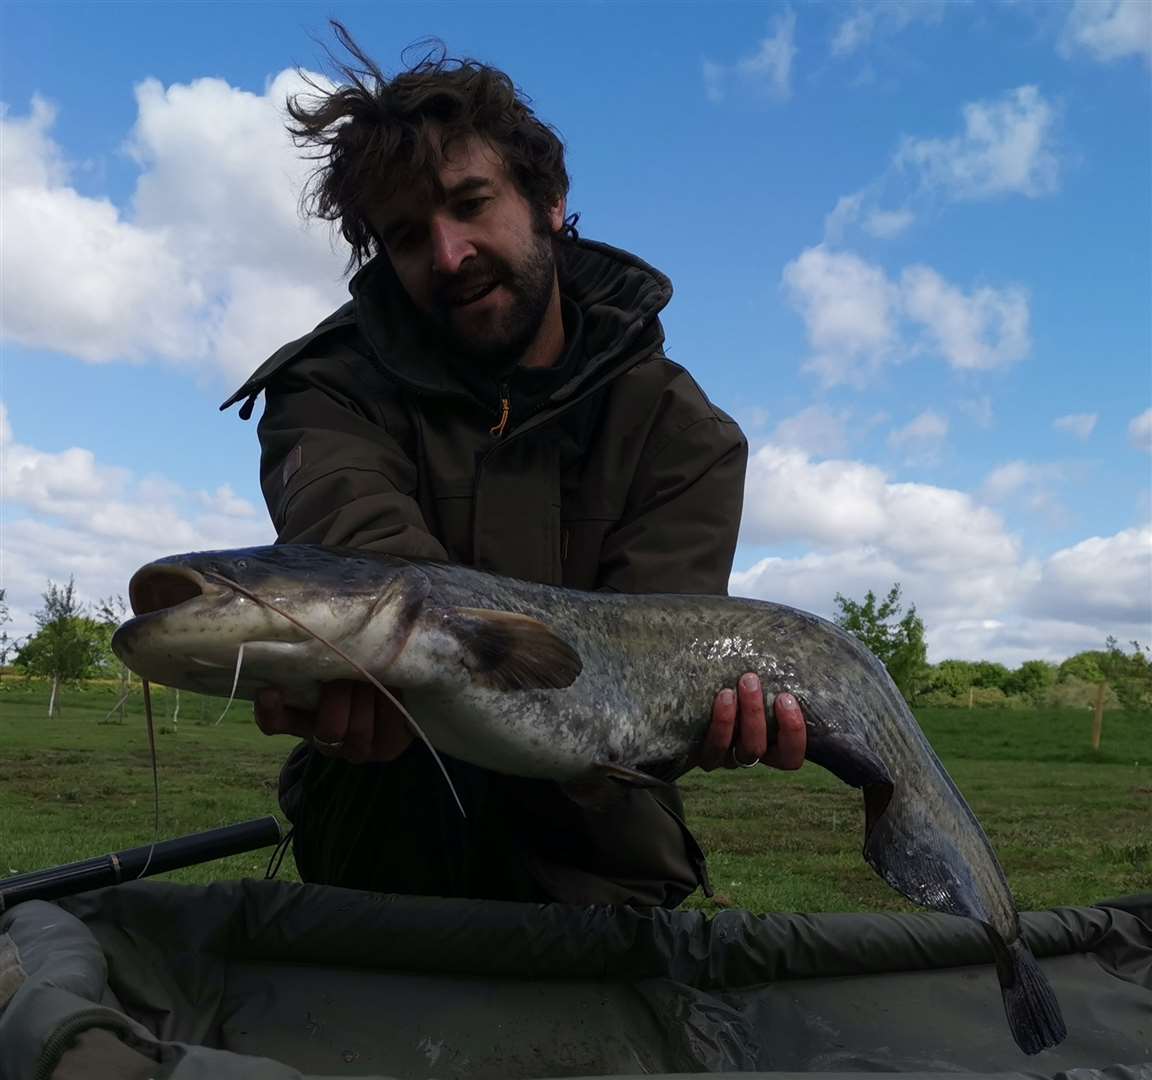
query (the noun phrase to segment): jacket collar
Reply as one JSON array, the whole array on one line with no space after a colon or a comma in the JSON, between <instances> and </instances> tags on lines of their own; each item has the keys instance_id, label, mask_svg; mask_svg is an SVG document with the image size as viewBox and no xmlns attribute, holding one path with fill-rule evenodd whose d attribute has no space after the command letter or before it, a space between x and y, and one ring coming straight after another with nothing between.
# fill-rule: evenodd
<instances>
[{"instance_id":1,"label":"jacket collar","mask_svg":"<svg viewBox=\"0 0 1152 1080\"><path fill-rule=\"evenodd\" d=\"M673 287L666 275L630 253L599 242L581 239L556 243L557 272L562 295L580 309L582 346L588 360L551 396L555 402L564 400L611 370L627 368L662 345L664 337L658 314L670 300ZM420 332L420 320L386 257L378 254L351 279L349 286L358 322L379 363L395 378L421 393L457 395L466 392L442 347Z\"/></svg>"}]
</instances>

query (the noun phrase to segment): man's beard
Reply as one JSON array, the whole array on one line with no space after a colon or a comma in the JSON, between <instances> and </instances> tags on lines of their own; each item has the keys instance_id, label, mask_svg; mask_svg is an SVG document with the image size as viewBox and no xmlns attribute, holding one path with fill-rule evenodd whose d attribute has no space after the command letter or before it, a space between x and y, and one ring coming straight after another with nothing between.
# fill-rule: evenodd
<instances>
[{"instance_id":1,"label":"man's beard","mask_svg":"<svg viewBox=\"0 0 1152 1080\"><path fill-rule=\"evenodd\" d=\"M500 311L497 318L482 329L463 332L453 324L452 308L446 304L436 303L426 318L429 330L449 349L462 359L494 372L509 370L519 362L539 331L551 301L556 270L551 234L536 227L532 234L532 244L525 256L513 266L504 260L486 259L482 265L473 267L466 280L479 284L494 280L510 293L512 302ZM457 280L449 286L458 295L467 289Z\"/></svg>"}]
</instances>

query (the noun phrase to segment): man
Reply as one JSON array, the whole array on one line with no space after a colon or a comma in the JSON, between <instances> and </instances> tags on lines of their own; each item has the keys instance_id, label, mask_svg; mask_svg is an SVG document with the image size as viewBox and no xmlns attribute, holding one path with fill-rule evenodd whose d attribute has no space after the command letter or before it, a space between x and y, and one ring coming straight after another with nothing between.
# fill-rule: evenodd
<instances>
[{"instance_id":1,"label":"man","mask_svg":"<svg viewBox=\"0 0 1152 1080\"><path fill-rule=\"evenodd\" d=\"M591 591L724 593L737 540L747 448L738 426L709 402L686 371L663 356L659 313L672 294L667 277L627 252L577 238L575 217L565 218L568 181L560 139L534 116L503 73L479 63L432 57L389 81L336 22L336 33L360 66L340 65L347 84L289 104L298 143L319 149L323 164L314 178L314 213L338 222L352 247L351 301L305 337L280 349L224 406L245 400L245 419L262 390L262 486L280 541L318 543L458 562L521 578ZM284 708L271 690L256 705L262 731L301 737L281 776L281 803L293 824L296 862L304 879L384 891L532 900L674 906L707 880L703 854L685 825L676 788L602 791L493 774L451 759L446 763L469 811L461 820L430 756L383 697L364 684L333 683L313 716ZM764 693L751 672L735 687L719 687L699 765L800 767L804 752L804 720L791 694L776 698L777 745L767 746Z\"/></svg>"}]
</instances>

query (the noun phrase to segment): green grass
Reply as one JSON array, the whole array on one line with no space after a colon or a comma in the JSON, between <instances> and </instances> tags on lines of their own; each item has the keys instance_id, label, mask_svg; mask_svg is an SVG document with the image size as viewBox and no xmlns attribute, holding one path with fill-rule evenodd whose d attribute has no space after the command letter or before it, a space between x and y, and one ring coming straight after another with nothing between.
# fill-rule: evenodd
<instances>
[{"instance_id":1,"label":"green grass","mask_svg":"<svg viewBox=\"0 0 1152 1080\"><path fill-rule=\"evenodd\" d=\"M1107 712L1100 752L1091 750L1089 710L1018 711L927 709L917 713L921 726L988 833L1022 909L1085 903L1152 888L1152 719ZM718 901L756 910L914 910L875 876L862 858L863 810L861 797L820 768L806 766L793 776L764 769L691 775L682 781L690 821L709 857ZM714 903L698 895L689 905L709 909Z\"/></svg>"},{"instance_id":2,"label":"green grass","mask_svg":"<svg viewBox=\"0 0 1152 1080\"><path fill-rule=\"evenodd\" d=\"M1090 713L1085 710L1014 711L936 709L918 714L928 736L990 835L1023 908L1079 904L1149 888L1152 881L1152 720L1106 712L1100 753L1089 748ZM147 843L152 839L152 783L148 747L138 692L124 724L106 721L116 697L112 687L65 691L62 717L46 720L47 688L6 679L0 686L0 875L36 869ZM688 905L712 909L718 904L768 910L907 910L911 907L875 877L860 855L864 815L860 796L820 768L809 765L793 775L765 769L692 773L681 782L690 823L708 854L717 901L697 896ZM275 797L277 771L293 740L263 737L252 723L250 706L238 702L217 726L222 701L183 694L179 721L173 730L170 694L157 692L162 839L278 812ZM262 874L270 851L264 850L177 872L167 877L189 883ZM290 857L279 876L294 879Z\"/></svg>"},{"instance_id":3,"label":"green grass","mask_svg":"<svg viewBox=\"0 0 1152 1080\"><path fill-rule=\"evenodd\" d=\"M150 843L153 838L153 786L149 748L138 686L123 724L107 718L117 696L113 687L64 691L61 717L46 719L48 695L44 686L5 680L0 704L0 875L32 870ZM180 713L174 729L171 722L172 694L153 689L160 785L160 839L164 839L279 812L275 796L277 771L293 740L266 738L254 727L249 703L236 702L217 726L225 702L182 693ZM172 881L203 882L229 877L262 876L270 849L224 859L163 876ZM294 877L290 856L280 876Z\"/></svg>"}]
</instances>

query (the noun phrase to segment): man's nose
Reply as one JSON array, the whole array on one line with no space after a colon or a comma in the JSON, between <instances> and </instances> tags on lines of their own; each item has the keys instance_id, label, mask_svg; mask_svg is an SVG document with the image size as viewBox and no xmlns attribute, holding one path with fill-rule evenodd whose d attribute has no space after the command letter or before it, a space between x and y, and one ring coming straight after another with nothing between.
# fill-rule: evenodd
<instances>
[{"instance_id":1,"label":"man's nose","mask_svg":"<svg viewBox=\"0 0 1152 1080\"><path fill-rule=\"evenodd\" d=\"M432 268L437 274L452 275L458 272L462 263L468 258L476 254L475 248L458 222L440 220L433 222L431 229L432 259Z\"/></svg>"}]
</instances>

